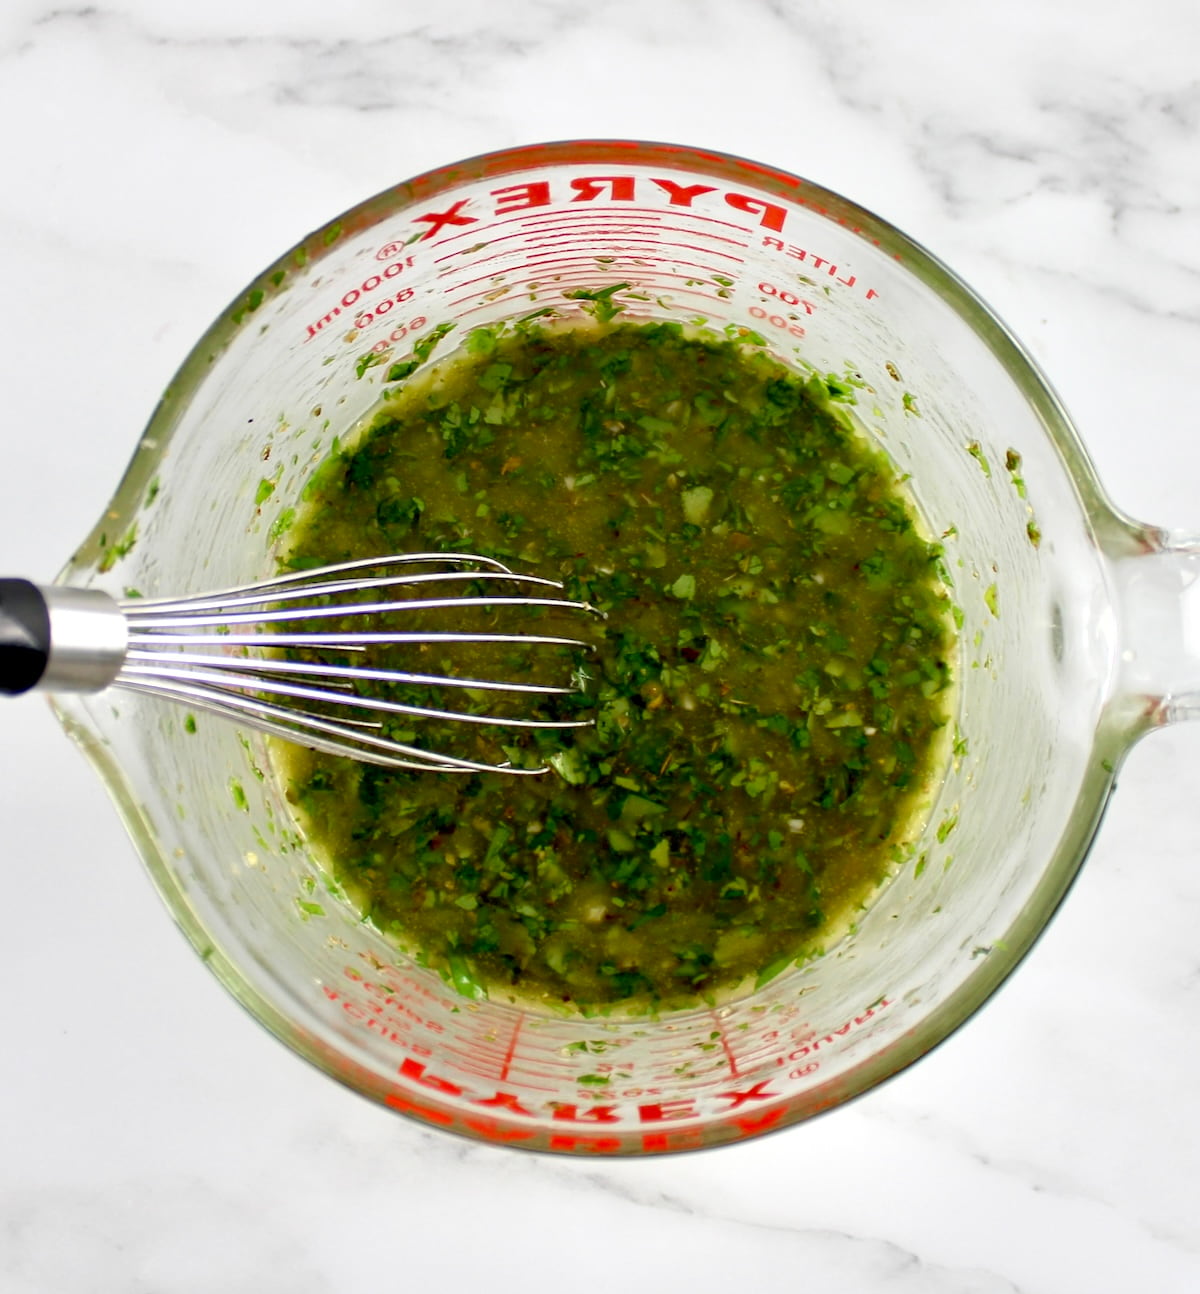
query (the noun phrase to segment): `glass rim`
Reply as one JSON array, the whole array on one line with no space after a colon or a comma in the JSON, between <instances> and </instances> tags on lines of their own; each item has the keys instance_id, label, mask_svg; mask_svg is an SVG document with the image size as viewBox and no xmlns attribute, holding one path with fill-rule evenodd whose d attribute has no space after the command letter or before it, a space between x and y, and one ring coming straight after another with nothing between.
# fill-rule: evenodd
<instances>
[{"instance_id":1,"label":"glass rim","mask_svg":"<svg viewBox=\"0 0 1200 1294\"><path fill-rule=\"evenodd\" d=\"M984 344L1037 415L1077 490L1082 511L1096 539L1139 529L1111 504L1066 409L1032 356L984 300L935 255L875 213L823 186L783 170L728 153L676 144L616 139L559 140L500 149L439 166L372 195L300 239L239 291L192 347L159 400L106 511L135 512L172 437L179 415L215 360L243 330L257 327L256 311L276 295L289 290L296 271L310 272L348 236L374 227L463 184L548 167L594 163L659 164L687 172L739 182L830 219L882 250L946 303ZM621 1147L600 1152L624 1156L712 1148L789 1127L865 1093L939 1046L978 1010L1026 956L1063 901L1086 856L1113 785L1115 765L1132 743L1130 734L1102 725L1096 741L1110 768L1092 759L1055 855L1045 861L1039 881L1006 935L1006 946L981 959L954 991L918 1024L852 1068L804 1092L756 1109L757 1128L748 1135L732 1115L673 1124L680 1134L698 1128L705 1140L694 1146L647 1150L640 1129L613 1131ZM345 1086L441 1130L477 1139L457 1126L460 1107L431 1091L407 1105L389 1097L379 1076L349 1073L356 1065L315 1032L288 1018L246 975L200 924L117 767L85 725L56 703L57 716L100 773L163 900L190 943L234 998L290 1049ZM107 523L103 514L57 578L60 583L87 583L100 566L100 537ZM507 1141L514 1148L553 1153L555 1148Z\"/></svg>"},{"instance_id":2,"label":"glass rim","mask_svg":"<svg viewBox=\"0 0 1200 1294\"><path fill-rule=\"evenodd\" d=\"M290 289L293 273L310 268L335 251L343 238L401 214L413 205L468 182L510 175L537 166L619 161L641 166L659 162L682 170L752 184L785 201L804 206L882 249L955 310L998 360L1034 411L1059 451L1094 531L1099 535L1140 529L1109 498L1069 414L1041 367L1002 319L960 276L922 244L864 206L817 183L777 167L729 153L680 144L613 138L547 141L481 153L431 169L379 191L308 233L273 261L234 296L190 349L152 411L142 438L110 500L113 508L147 483L139 460L160 456L173 428L175 410L185 403L211 363L238 333L255 325L255 313L274 296ZM103 521L97 524L58 578L60 584L76 566L98 537Z\"/></svg>"}]
</instances>

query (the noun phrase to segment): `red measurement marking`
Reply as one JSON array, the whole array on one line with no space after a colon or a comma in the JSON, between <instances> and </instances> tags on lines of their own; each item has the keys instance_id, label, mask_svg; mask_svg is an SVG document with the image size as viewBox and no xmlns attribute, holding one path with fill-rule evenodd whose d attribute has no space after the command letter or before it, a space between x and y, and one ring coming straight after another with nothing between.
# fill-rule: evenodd
<instances>
[{"instance_id":1,"label":"red measurement marking","mask_svg":"<svg viewBox=\"0 0 1200 1294\"><path fill-rule=\"evenodd\" d=\"M441 238L435 246L446 247L462 238L474 238L480 242L493 242L497 239L487 237L491 229L500 229L507 225L525 225L531 223L531 218L527 214L517 216L508 216L503 220L493 219L481 222L478 229L466 229L460 234L453 234L448 238ZM602 208L598 211L585 212L576 207L576 211L564 211L563 215L575 215L577 220L595 220L599 216L605 216L611 214ZM610 215L615 219L629 219L629 213L638 210L633 207L622 207ZM445 256L438 256L434 262L445 260ZM460 256L462 252L449 252L453 256Z\"/></svg>"},{"instance_id":2,"label":"red measurement marking","mask_svg":"<svg viewBox=\"0 0 1200 1294\"><path fill-rule=\"evenodd\" d=\"M439 1055L444 1057L450 1062L464 1069L489 1063L489 1077L495 1078L503 1061L504 1051L500 1046L490 1041L482 1041L475 1039L465 1040L460 1037L444 1036L439 1041Z\"/></svg>"},{"instance_id":3,"label":"red measurement marking","mask_svg":"<svg viewBox=\"0 0 1200 1294\"><path fill-rule=\"evenodd\" d=\"M491 219L481 226L439 240L436 246L442 249L468 236L489 243L498 241L490 236L490 231L512 224L520 224L533 231L542 225L565 227L574 223L617 222L628 221L631 217L642 216L662 220L668 215L673 222L682 219L719 225L749 235L753 229L737 223L670 208L661 210L651 208L623 207L612 211L602 208L585 211L566 209L559 212L549 212L535 217L525 216L511 216L505 219ZM434 259L436 264L462 252L450 252Z\"/></svg>"},{"instance_id":4,"label":"red measurement marking","mask_svg":"<svg viewBox=\"0 0 1200 1294\"><path fill-rule=\"evenodd\" d=\"M497 241L488 236L491 230L514 224L524 224L530 219L526 215L515 215L504 219L490 219L479 228L475 228L441 240L435 245L439 247L445 247L465 237L474 237L477 241L492 242ZM447 258L443 256L435 259L435 264ZM457 255L462 253L455 252L449 255Z\"/></svg>"},{"instance_id":5,"label":"red measurement marking","mask_svg":"<svg viewBox=\"0 0 1200 1294\"><path fill-rule=\"evenodd\" d=\"M714 1021L717 1030L720 1043L728 1065L731 1077L736 1078L740 1077L737 1061L726 1033L720 1021L714 1017Z\"/></svg>"},{"instance_id":6,"label":"red measurement marking","mask_svg":"<svg viewBox=\"0 0 1200 1294\"><path fill-rule=\"evenodd\" d=\"M316 336L345 311L353 309L361 298L374 292L387 281L393 279L414 263L411 256L404 261L394 261L377 274L368 275L359 286L348 289L323 317L307 325L306 342ZM372 308L376 313L389 311L394 305L411 299L414 294L414 288L406 287L401 289L393 296L387 296L373 303ZM360 315L366 311L365 306L355 313Z\"/></svg>"},{"instance_id":7,"label":"red measurement marking","mask_svg":"<svg viewBox=\"0 0 1200 1294\"><path fill-rule=\"evenodd\" d=\"M637 282L631 285L630 292L648 294L667 292L705 295L711 300L728 303L730 298L720 296L713 292L701 292L696 284L696 276L670 273L658 269L642 273ZM568 275L555 275L550 278L531 278L525 282L528 287L539 291L558 290L562 287L592 286L595 282L595 275L582 275L575 270ZM617 302L629 308L636 307L639 303L635 298Z\"/></svg>"},{"instance_id":8,"label":"red measurement marking","mask_svg":"<svg viewBox=\"0 0 1200 1294\"><path fill-rule=\"evenodd\" d=\"M632 232L643 232L661 235L674 234L684 237L699 236L705 238L707 243L722 243L741 248L747 248L749 244L720 234L691 230L668 224L640 227L632 225L625 227L614 224L606 227L590 227L573 230L565 235L556 229L530 231L527 236L530 246L537 246L552 242L570 242L588 234L603 237L611 237L619 233Z\"/></svg>"},{"instance_id":9,"label":"red measurement marking","mask_svg":"<svg viewBox=\"0 0 1200 1294\"><path fill-rule=\"evenodd\" d=\"M622 247L616 250L626 254L615 256L611 255L597 256L594 252L583 251L578 255L570 256L571 248L554 249L547 254L527 257L521 268L553 264L576 265L592 265L597 273L623 274L622 263L634 270L657 265L686 266L701 269L708 273L728 273L726 267L708 266L667 255L658 255L644 249Z\"/></svg>"},{"instance_id":10,"label":"red measurement marking","mask_svg":"<svg viewBox=\"0 0 1200 1294\"><path fill-rule=\"evenodd\" d=\"M728 309L731 303L727 300L694 289L674 288L669 290L672 300L682 296L698 297L704 300L713 302L723 309ZM487 309L502 298L496 297L490 301L486 301L458 312L458 318L463 319L474 313ZM528 313L533 313L541 309L561 307L562 303L541 299L528 301ZM641 308L648 303L630 302L622 313L630 318L638 318L647 312ZM594 283L594 279L582 279L577 282L587 286ZM708 315L721 315L721 310L713 311L709 310ZM540 290L547 293L551 288L544 285Z\"/></svg>"},{"instance_id":11,"label":"red measurement marking","mask_svg":"<svg viewBox=\"0 0 1200 1294\"><path fill-rule=\"evenodd\" d=\"M494 1059L485 1054L476 1053L472 1054L440 1045L438 1049L438 1060L460 1079L469 1086L480 1086L470 1080L482 1080L482 1086L496 1081L499 1066L498 1057Z\"/></svg>"},{"instance_id":12,"label":"red measurement marking","mask_svg":"<svg viewBox=\"0 0 1200 1294\"><path fill-rule=\"evenodd\" d=\"M893 1004L891 999L883 998L865 1009L863 1013L820 1036L811 1030L802 1036L805 1041L789 1054L789 1060L798 1060L817 1052L822 1046L835 1044L837 1040L848 1035L856 1028L860 1028L873 1018L878 1013ZM797 1037L796 1042L803 1041Z\"/></svg>"},{"instance_id":13,"label":"red measurement marking","mask_svg":"<svg viewBox=\"0 0 1200 1294\"><path fill-rule=\"evenodd\" d=\"M658 257L648 254L642 254L635 258L626 259L622 265L607 264L591 270L591 274L611 274L637 277L648 273L662 277L674 277L695 280L711 277L715 280L721 277L728 278L730 268L708 266L671 257ZM536 268L540 273L559 267L581 272L583 266L594 266L594 258L586 256L573 258L556 257L528 261L525 268L532 270ZM699 272L693 273L675 273L683 268Z\"/></svg>"},{"instance_id":14,"label":"red measurement marking","mask_svg":"<svg viewBox=\"0 0 1200 1294\"><path fill-rule=\"evenodd\" d=\"M643 238L623 236L620 241L623 244L643 244L662 247L677 247L703 254L716 255L740 264L745 260L733 253L725 252L713 247L696 245L688 243L668 241L662 238ZM536 242L530 241L529 246L533 249L538 249L559 243L572 244L578 243L578 236L561 238L545 239ZM735 246L741 246L732 240L721 238L712 238L714 242L719 241ZM604 246L618 246L616 238ZM662 233L677 232L663 228Z\"/></svg>"},{"instance_id":15,"label":"red measurement marking","mask_svg":"<svg viewBox=\"0 0 1200 1294\"><path fill-rule=\"evenodd\" d=\"M579 244L579 240L567 239L556 245L556 240L548 240L531 246L528 256L523 259L525 263L536 263L556 256L591 261L602 272L611 270L618 261L623 260L637 264L649 261L692 264L669 254L657 255L658 248L686 250L718 256L741 263L740 258L727 253L705 248L692 248L685 244L665 242L658 239L642 239L638 238Z\"/></svg>"},{"instance_id":16,"label":"red measurement marking","mask_svg":"<svg viewBox=\"0 0 1200 1294\"><path fill-rule=\"evenodd\" d=\"M577 274L544 274L536 278L528 278L504 285L508 289L501 297L500 290L493 291L471 292L465 296L460 296L448 303L451 309L479 299L486 305L505 298L511 302L515 296L528 296L531 312L557 305L563 305L562 299L548 300L550 293L582 287L591 290L597 282L593 274ZM654 286L642 281L638 286L638 290L654 290Z\"/></svg>"},{"instance_id":17,"label":"red measurement marking","mask_svg":"<svg viewBox=\"0 0 1200 1294\"><path fill-rule=\"evenodd\" d=\"M565 223L569 220L583 221L604 218L610 219L627 218L631 215L644 215L661 219L668 215L672 220L685 219L717 224L748 234L752 233L752 228L728 221L667 206L663 208L624 207L619 210L594 209L588 212L573 210L564 210L560 212L550 212L527 219L531 227L541 223Z\"/></svg>"},{"instance_id":18,"label":"red measurement marking","mask_svg":"<svg viewBox=\"0 0 1200 1294\"><path fill-rule=\"evenodd\" d=\"M547 292L579 286L594 287L597 281L596 275L561 276L550 272L523 279L515 279L509 283L497 285L493 288L486 288L450 300L447 304L452 308L483 297L485 303L528 294L534 291ZM545 307L548 302L530 300L529 311Z\"/></svg>"},{"instance_id":19,"label":"red measurement marking","mask_svg":"<svg viewBox=\"0 0 1200 1294\"><path fill-rule=\"evenodd\" d=\"M451 309L480 298L491 298L484 305L502 298L536 291L544 293L556 292L576 287L595 287L597 275L574 272L563 275L555 274L535 276L471 293L446 302ZM685 285L691 276L653 271L641 274L630 290L650 292L668 290L674 295L684 294L700 296L727 305L730 300L694 288L674 286L661 280L681 280ZM553 304L545 300L531 301L529 307L530 311ZM629 307L636 307L637 302L630 302Z\"/></svg>"},{"instance_id":20,"label":"red measurement marking","mask_svg":"<svg viewBox=\"0 0 1200 1294\"><path fill-rule=\"evenodd\" d=\"M523 1025L524 1016L519 1014L516 1018L511 1036L504 1056L499 1079L503 1082L507 1080L515 1053L519 1034Z\"/></svg>"},{"instance_id":21,"label":"red measurement marking","mask_svg":"<svg viewBox=\"0 0 1200 1294\"><path fill-rule=\"evenodd\" d=\"M701 265L695 260L681 260L673 256L652 256L641 250L608 245L602 255L589 251L570 259L559 259L558 251L546 256L521 256L519 263L501 273L476 274L475 278L466 278L453 284L453 291L485 281L502 280L506 275L533 265L595 265L596 274L622 274L624 269L609 262L623 259L610 253L629 250L630 254L624 261L628 264L633 261L632 272L636 272L639 265L654 264L656 260L669 265L688 265L696 269L704 269L708 274L728 273L728 267L718 268L714 265ZM491 260L496 260L498 256L489 256L469 266L439 270L438 278L449 278L464 268L477 269ZM723 252L712 252L716 256L721 256L740 265L743 261L737 256L727 255ZM668 243L667 246L680 247L683 243ZM500 256L508 256L507 252L501 252ZM699 251L708 250L702 247Z\"/></svg>"},{"instance_id":22,"label":"red measurement marking","mask_svg":"<svg viewBox=\"0 0 1200 1294\"><path fill-rule=\"evenodd\" d=\"M666 230L667 226L648 222L628 221L603 225L592 223L576 226L565 232L560 228L539 229L527 231L526 237L531 245L539 245L549 242L568 242L586 238L601 238L608 239L623 235L647 235L656 236Z\"/></svg>"},{"instance_id":23,"label":"red measurement marking","mask_svg":"<svg viewBox=\"0 0 1200 1294\"><path fill-rule=\"evenodd\" d=\"M593 243L599 241L607 243L623 238L638 238L656 240L667 232L680 232L674 230L668 231L666 226L630 223L621 225L599 226L583 226L564 232L555 229L531 231L526 235L527 246L537 247L559 244Z\"/></svg>"},{"instance_id":24,"label":"red measurement marking","mask_svg":"<svg viewBox=\"0 0 1200 1294\"><path fill-rule=\"evenodd\" d=\"M620 244L606 242L599 247L597 254L608 254L626 244L641 243L662 247L677 247L703 254L716 255L739 264L744 263L743 258L717 248L677 242L667 242L659 238L639 239L625 236ZM512 234L487 244L490 248L501 242L518 241L535 250L551 246L556 243L578 244L580 235L568 235L556 238L542 238L538 241L527 239L522 234ZM494 260L514 255L514 249L501 250L467 263L446 267L438 271L437 278L442 279L455 275L465 269L475 269ZM712 242L721 242L740 247L746 246L728 238L708 236ZM686 234L686 231L663 226L660 231L656 226L653 232ZM608 238L618 231L614 230L591 231L597 236ZM439 258L438 263L449 258Z\"/></svg>"},{"instance_id":25,"label":"red measurement marking","mask_svg":"<svg viewBox=\"0 0 1200 1294\"><path fill-rule=\"evenodd\" d=\"M540 273L560 268L592 266L591 275L621 275L627 272L635 276L647 270L653 273L664 273L656 265L682 266L702 271L704 275L714 276L728 271L726 267L714 267L670 257L656 257L642 254L637 263L626 262L625 267L608 264L596 266L594 256L529 258L518 269L538 269ZM458 290L482 282L489 282L496 291L507 284L502 281L507 275L484 274L455 284L453 289ZM696 278L703 275L675 275L675 277Z\"/></svg>"},{"instance_id":26,"label":"red measurement marking","mask_svg":"<svg viewBox=\"0 0 1200 1294\"><path fill-rule=\"evenodd\" d=\"M514 1065L504 1081L508 1081L519 1087L528 1099L532 1099L530 1093L544 1093L548 1097L552 1097L561 1091L561 1083L557 1082L550 1076L535 1072L531 1074L518 1065ZM547 1079L543 1082L535 1081L539 1079ZM495 1081L494 1073L491 1078Z\"/></svg>"},{"instance_id":27,"label":"red measurement marking","mask_svg":"<svg viewBox=\"0 0 1200 1294\"><path fill-rule=\"evenodd\" d=\"M474 1091L495 1091L497 1066L480 1066L481 1057L447 1046L444 1040L438 1042L438 1059L436 1063L447 1065L456 1078L472 1075L487 1080L485 1084L477 1085L456 1082L428 1071L425 1061L407 1057L397 1069L401 1077L430 1090L452 1096L464 1096L468 1099L477 1100ZM558 1092L558 1084L548 1087L521 1078L518 1085L525 1091ZM497 1093L501 1099L481 1103L504 1105L508 1099Z\"/></svg>"},{"instance_id":28,"label":"red measurement marking","mask_svg":"<svg viewBox=\"0 0 1200 1294\"><path fill-rule=\"evenodd\" d=\"M485 246L490 249L507 242L514 241L523 244L530 244L530 239L540 235L540 230L533 234L523 231L504 235L499 238L487 240ZM456 258L465 253L457 252L447 256L435 258L434 264L440 264L445 261ZM484 258L470 263L471 267L484 263L489 259L494 259L496 255L506 255L510 252L495 253L490 257ZM454 273L452 266L450 270L441 270L438 277L443 277L448 273ZM648 226L649 230L657 231L658 226ZM599 231L606 234L608 230Z\"/></svg>"},{"instance_id":29,"label":"red measurement marking","mask_svg":"<svg viewBox=\"0 0 1200 1294\"><path fill-rule=\"evenodd\" d=\"M606 232L614 229L633 228L654 231L665 227L662 217L642 216L624 211L608 212L590 209L577 215L572 219L567 218L551 220L527 221L525 230L527 237L537 237L552 234L575 233L583 231L595 231Z\"/></svg>"},{"instance_id":30,"label":"red measurement marking","mask_svg":"<svg viewBox=\"0 0 1200 1294\"><path fill-rule=\"evenodd\" d=\"M345 997L337 990L325 984L323 991L328 1000L339 1004L346 1014L366 1027L381 1032L393 1042L404 1042L414 1025L428 1031L440 1033L444 1027L440 1023L424 1018L401 1000L385 996L378 1000L365 1002ZM370 993L374 989L376 998L380 997L377 986L366 983L363 987Z\"/></svg>"}]
</instances>

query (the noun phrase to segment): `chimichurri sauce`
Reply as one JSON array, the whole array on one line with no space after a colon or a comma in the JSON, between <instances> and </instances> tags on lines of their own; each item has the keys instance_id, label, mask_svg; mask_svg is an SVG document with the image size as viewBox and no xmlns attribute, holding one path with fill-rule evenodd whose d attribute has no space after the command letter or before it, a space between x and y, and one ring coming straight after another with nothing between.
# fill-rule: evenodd
<instances>
[{"instance_id":1,"label":"chimichurri sauce","mask_svg":"<svg viewBox=\"0 0 1200 1294\"><path fill-rule=\"evenodd\" d=\"M310 565L393 551L473 551L566 583L567 592L607 611L604 623L570 625L597 646L573 665L584 692L563 704L595 715L594 728L532 736L398 719L390 732L456 754L552 764L545 776L407 774L287 747L288 791L317 854L371 922L465 993L586 1011L668 1009L729 997L820 951L848 928L918 835L942 763L952 639L937 547L922 536L894 468L830 403L826 383L800 377L758 351L666 324L476 330L452 357L384 402L359 440L324 464L291 540L290 563ZM461 654L456 668L473 676L532 677L535 665L512 652ZM455 702L426 688L409 696L424 705ZM474 695L456 702L494 711L495 697Z\"/></svg>"}]
</instances>

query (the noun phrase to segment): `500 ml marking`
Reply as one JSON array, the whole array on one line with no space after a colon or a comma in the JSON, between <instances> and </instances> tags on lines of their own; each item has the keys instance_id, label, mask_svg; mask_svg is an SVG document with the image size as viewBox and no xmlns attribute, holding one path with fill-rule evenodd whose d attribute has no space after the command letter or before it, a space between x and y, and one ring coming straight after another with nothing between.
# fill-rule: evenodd
<instances>
[{"instance_id":1,"label":"500 ml marking","mask_svg":"<svg viewBox=\"0 0 1200 1294\"><path fill-rule=\"evenodd\" d=\"M370 275L357 287L349 289L335 305L314 323L308 323L306 341L311 340L345 310L353 308L361 298L375 292L387 282L394 279L413 266L413 257L409 256L404 259L391 262L381 272ZM396 305L401 304L413 297L414 289L403 288L394 295L373 303L369 309L360 309L356 315L354 327L360 329L367 326L377 318L387 313Z\"/></svg>"}]
</instances>

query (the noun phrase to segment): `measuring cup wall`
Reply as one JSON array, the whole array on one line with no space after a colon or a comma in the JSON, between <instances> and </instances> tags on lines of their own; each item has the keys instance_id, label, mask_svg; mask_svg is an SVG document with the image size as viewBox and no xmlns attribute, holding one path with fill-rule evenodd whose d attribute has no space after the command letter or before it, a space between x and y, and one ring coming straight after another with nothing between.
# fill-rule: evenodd
<instances>
[{"instance_id":1,"label":"measuring cup wall","mask_svg":"<svg viewBox=\"0 0 1200 1294\"><path fill-rule=\"evenodd\" d=\"M621 318L669 321L737 337L829 382L867 434L890 454L944 555L946 579L960 619L955 723L924 835L881 897L823 958L773 979L752 996L650 1021L556 1017L500 1002L468 1002L365 926L310 857L260 743L232 729L138 697L61 701L61 713L103 773L169 906L222 982L289 1045L352 1087L435 1126L504 1143L582 1153L644 1153L723 1143L802 1119L858 1092L920 1056L979 1005L1019 959L1066 890L1093 831L1111 780L1095 736L1113 685L1114 633L1107 573L1094 541L1108 514L1075 437L1052 394L1003 329L950 273L881 221L813 185L739 160L668 146L595 143L516 150L449 167L371 200L284 257L230 309L191 355L152 422L111 510L63 578L149 594L227 585L268 575L314 468L347 439L390 384L394 364L451 352L473 326L548 311L565 320L617 308Z\"/></svg>"}]
</instances>

